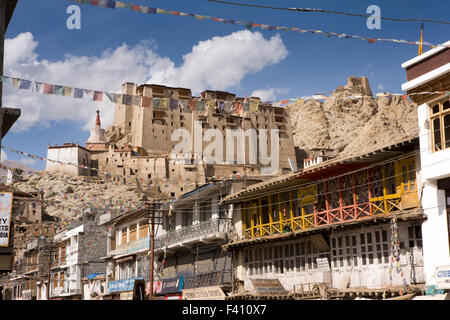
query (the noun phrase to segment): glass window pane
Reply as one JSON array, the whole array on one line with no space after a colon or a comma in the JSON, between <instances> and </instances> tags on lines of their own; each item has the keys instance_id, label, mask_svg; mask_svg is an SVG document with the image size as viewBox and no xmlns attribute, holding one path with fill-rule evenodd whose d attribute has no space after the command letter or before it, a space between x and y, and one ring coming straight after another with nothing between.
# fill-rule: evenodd
<instances>
[{"instance_id":1,"label":"glass window pane","mask_svg":"<svg viewBox=\"0 0 450 320\"><path fill-rule=\"evenodd\" d=\"M441 133L440 122L440 118L437 118L433 120L433 124L432 128L433 130L434 142L435 150L441 150Z\"/></svg>"},{"instance_id":2,"label":"glass window pane","mask_svg":"<svg viewBox=\"0 0 450 320\"><path fill-rule=\"evenodd\" d=\"M433 105L432 108L432 114L435 114L439 112L439 104L435 104L437 105Z\"/></svg>"},{"instance_id":3,"label":"glass window pane","mask_svg":"<svg viewBox=\"0 0 450 320\"><path fill-rule=\"evenodd\" d=\"M444 131L445 147L448 148L450 147L450 114L448 114L444 116Z\"/></svg>"},{"instance_id":4,"label":"glass window pane","mask_svg":"<svg viewBox=\"0 0 450 320\"><path fill-rule=\"evenodd\" d=\"M450 100L446 100L448 101L444 101L443 104L443 111L449 109L450 107Z\"/></svg>"}]
</instances>

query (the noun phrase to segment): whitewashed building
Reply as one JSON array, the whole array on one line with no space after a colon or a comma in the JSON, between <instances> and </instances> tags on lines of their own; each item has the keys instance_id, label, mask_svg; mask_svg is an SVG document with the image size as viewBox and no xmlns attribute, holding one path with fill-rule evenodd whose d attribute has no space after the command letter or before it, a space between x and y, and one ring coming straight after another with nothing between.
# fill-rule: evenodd
<instances>
[{"instance_id":1,"label":"whitewashed building","mask_svg":"<svg viewBox=\"0 0 450 320\"><path fill-rule=\"evenodd\" d=\"M91 166L91 154L89 150L77 144L69 143L65 143L62 145L48 146L46 166L46 171L53 172L59 172L75 176L89 176L91 172L90 168ZM87 167L85 168L79 166L81 166Z\"/></svg>"},{"instance_id":2,"label":"whitewashed building","mask_svg":"<svg viewBox=\"0 0 450 320\"><path fill-rule=\"evenodd\" d=\"M450 289L450 253L449 240L450 218L450 96L448 92L450 87L450 41L447 41L443 46L432 49L402 64L406 72L407 82L402 85L402 89L408 93L410 97L418 106L418 119L420 143L421 173L421 180L422 188L420 192L422 208L427 217L422 226L426 282L428 286L446 287ZM441 92L433 94L413 94L419 92ZM448 272L438 272L437 268L442 268ZM441 286L446 279L448 281L447 285Z\"/></svg>"}]
</instances>

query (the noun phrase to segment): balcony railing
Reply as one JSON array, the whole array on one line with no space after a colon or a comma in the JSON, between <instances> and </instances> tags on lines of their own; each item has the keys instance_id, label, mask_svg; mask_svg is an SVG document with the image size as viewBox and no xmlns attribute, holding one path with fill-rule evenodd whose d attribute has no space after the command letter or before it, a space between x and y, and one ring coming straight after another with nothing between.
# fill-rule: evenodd
<instances>
[{"instance_id":1,"label":"balcony railing","mask_svg":"<svg viewBox=\"0 0 450 320\"><path fill-rule=\"evenodd\" d=\"M175 244L179 244L186 241L198 239L213 235L219 232L228 232L230 229L231 223L230 219L219 218L197 224L185 227L181 229L176 231L170 232L162 236L155 238L155 249L162 249L165 247L171 246Z\"/></svg>"},{"instance_id":2,"label":"balcony railing","mask_svg":"<svg viewBox=\"0 0 450 320\"><path fill-rule=\"evenodd\" d=\"M115 250L110 250L108 254L109 255L118 255L130 253L139 251L147 249L148 251L149 247L149 236L146 236L146 237L124 244L117 246Z\"/></svg>"},{"instance_id":3,"label":"balcony railing","mask_svg":"<svg viewBox=\"0 0 450 320\"><path fill-rule=\"evenodd\" d=\"M324 225L329 225L337 223L359 220L376 215L388 215L395 211L401 210L401 196L397 194L393 194L382 197L371 198L367 203L355 204L299 216L276 221L251 227L245 229L245 238L251 238L299 230L315 228Z\"/></svg>"}]
</instances>

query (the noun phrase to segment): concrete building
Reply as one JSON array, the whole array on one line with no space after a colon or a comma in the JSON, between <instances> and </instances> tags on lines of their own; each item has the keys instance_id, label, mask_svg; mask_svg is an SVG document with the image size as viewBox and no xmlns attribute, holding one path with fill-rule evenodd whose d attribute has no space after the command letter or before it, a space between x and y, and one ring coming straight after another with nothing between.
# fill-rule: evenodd
<instances>
[{"instance_id":1,"label":"concrete building","mask_svg":"<svg viewBox=\"0 0 450 320\"><path fill-rule=\"evenodd\" d=\"M48 254L50 247L50 240L43 236L34 239L26 244L25 250L18 250L15 254L14 264L12 272L8 274L8 285L5 289L5 299L12 300L45 300L48 276L49 258Z\"/></svg>"},{"instance_id":2,"label":"concrete building","mask_svg":"<svg viewBox=\"0 0 450 320\"><path fill-rule=\"evenodd\" d=\"M423 260L421 228L424 216L419 204L419 191L421 187L420 158L418 154L418 138L397 143L369 153L344 159L336 158L303 169L296 173L286 175L253 185L222 200L221 204L234 204L233 221L233 239L223 247L233 253L233 272L236 278L234 297L276 295L274 282L280 283L284 293L297 298L308 296L335 298L354 297L358 295L380 297L384 292L388 296L424 290L425 278ZM262 279L266 284L261 287Z\"/></svg>"},{"instance_id":3,"label":"concrete building","mask_svg":"<svg viewBox=\"0 0 450 320\"><path fill-rule=\"evenodd\" d=\"M46 171L53 172L58 172L74 176L91 176L91 155L89 150L77 144L71 143L65 143L62 145L48 146L46 166Z\"/></svg>"},{"instance_id":4,"label":"concrete building","mask_svg":"<svg viewBox=\"0 0 450 320\"><path fill-rule=\"evenodd\" d=\"M162 235L155 238L155 255L157 262L159 278L155 279L160 283L160 290L155 290L155 295L161 298L170 299L177 298L181 299L186 292L192 295L206 288L214 288L215 292L219 291L223 297L232 289L231 255L223 251L222 246L228 242L231 230L232 205L219 205L220 200L232 193L262 180L228 180L207 184L183 195L163 210ZM178 283L179 287L172 284Z\"/></svg>"},{"instance_id":5,"label":"concrete building","mask_svg":"<svg viewBox=\"0 0 450 320\"><path fill-rule=\"evenodd\" d=\"M1 35L0 44L0 74L3 74L4 44L5 34L14 11L17 4L17 0L6 0L0 2L0 37ZM2 85L0 85L0 147L1 145L1 141L11 128L20 116L22 110L14 108L8 108L3 106L2 95ZM12 241L5 247L0 247L0 272L9 272L12 268L13 245ZM0 298L2 294L2 287L0 287Z\"/></svg>"},{"instance_id":6,"label":"concrete building","mask_svg":"<svg viewBox=\"0 0 450 320\"><path fill-rule=\"evenodd\" d=\"M83 298L83 279L92 274L104 273L105 267L104 261L99 258L106 255L106 232L104 226L98 225L94 215L86 213L82 219L72 223L72 225L56 234L53 239L53 256L51 268L51 276L50 299L71 299L78 300Z\"/></svg>"},{"instance_id":7,"label":"concrete building","mask_svg":"<svg viewBox=\"0 0 450 320\"><path fill-rule=\"evenodd\" d=\"M105 262L106 278L105 293L103 299L124 300L131 300L133 297L133 293L137 280L143 281L149 281L149 260L148 251L150 247L149 213L144 210L135 210L112 218L108 215L101 218L101 224L105 226L108 230L107 249L106 253L102 258ZM139 293L143 297L145 294L145 284ZM155 235L159 234L158 230ZM157 216L156 220L159 220Z\"/></svg>"},{"instance_id":8,"label":"concrete building","mask_svg":"<svg viewBox=\"0 0 450 320\"><path fill-rule=\"evenodd\" d=\"M421 174L421 200L423 209L428 219L422 225L426 282L431 288L435 286L442 289L450 289L450 248L449 244L450 216L450 100L448 92L450 88L450 49L446 47L437 47L403 63L402 67L406 70L407 83L402 84L402 89L409 94L413 94L417 92L433 92L440 91L444 93L412 95L410 97L418 106L418 119L420 139ZM449 45L450 41L446 41L445 45Z\"/></svg>"}]
</instances>

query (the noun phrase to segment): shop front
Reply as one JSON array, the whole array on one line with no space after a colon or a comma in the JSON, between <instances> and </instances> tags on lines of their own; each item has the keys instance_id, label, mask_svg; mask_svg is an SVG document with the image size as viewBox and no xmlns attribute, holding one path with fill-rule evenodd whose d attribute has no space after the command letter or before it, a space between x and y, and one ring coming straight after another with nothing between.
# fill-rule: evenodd
<instances>
[{"instance_id":1,"label":"shop front","mask_svg":"<svg viewBox=\"0 0 450 320\"><path fill-rule=\"evenodd\" d=\"M118 299L123 300L133 300L135 295L134 294L136 286L135 285L145 280L139 276L135 278L131 278L118 280L109 282L109 294L113 296L112 299L114 300Z\"/></svg>"},{"instance_id":2,"label":"shop front","mask_svg":"<svg viewBox=\"0 0 450 320\"><path fill-rule=\"evenodd\" d=\"M184 276L180 276L178 277L170 278L162 280L161 290L159 293L155 292L155 299L174 300L181 300L183 299L183 295L182 293L184 281Z\"/></svg>"}]
</instances>

